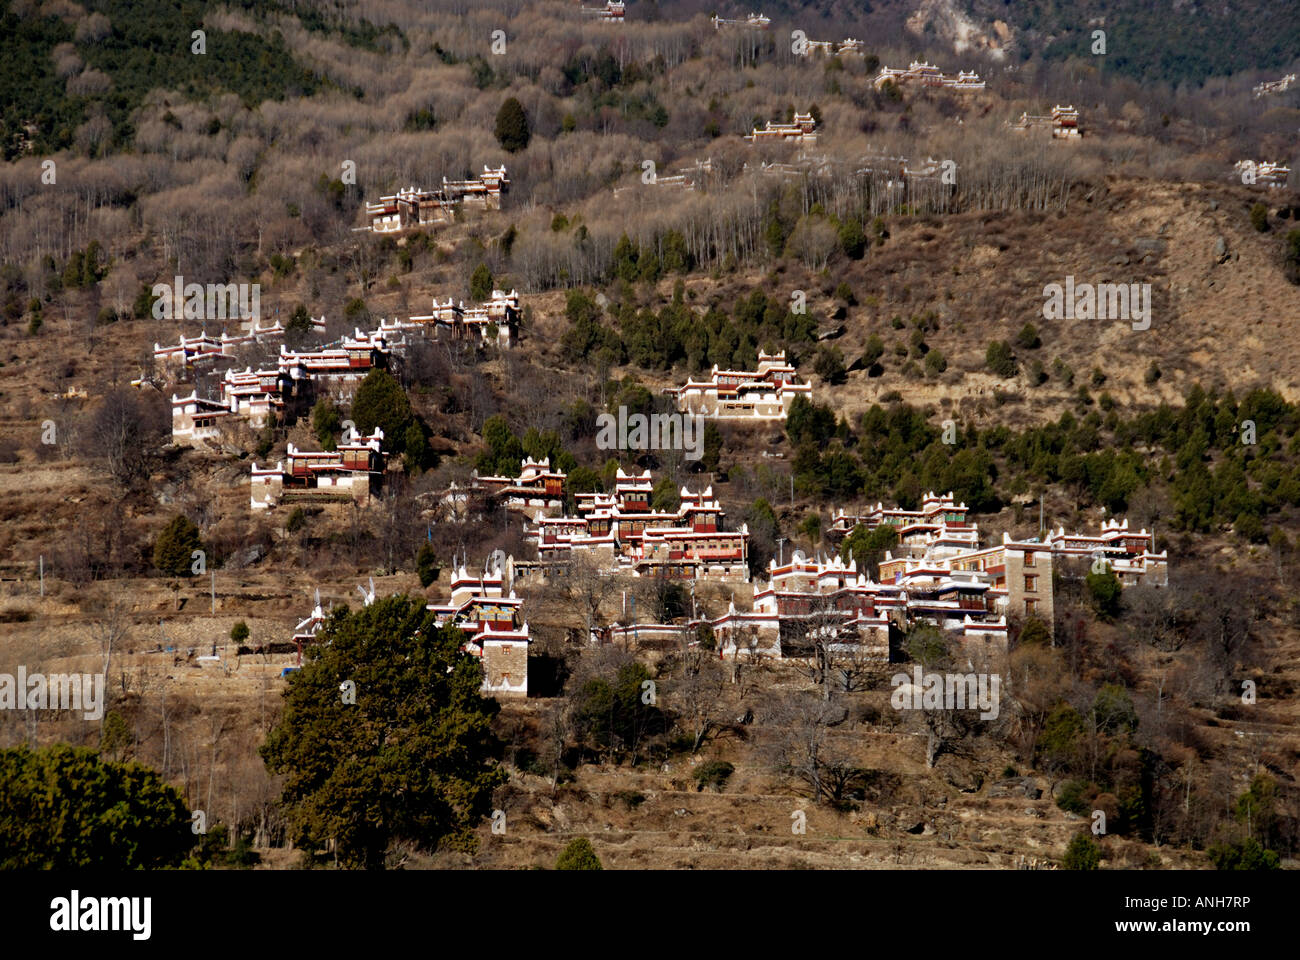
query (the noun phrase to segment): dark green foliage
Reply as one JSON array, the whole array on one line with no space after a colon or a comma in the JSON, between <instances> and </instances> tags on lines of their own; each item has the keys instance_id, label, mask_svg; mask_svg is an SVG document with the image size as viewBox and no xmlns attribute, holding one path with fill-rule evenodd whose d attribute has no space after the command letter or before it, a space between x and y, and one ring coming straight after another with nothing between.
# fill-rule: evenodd
<instances>
[{"instance_id":1,"label":"dark green foliage","mask_svg":"<svg viewBox=\"0 0 1300 960\"><path fill-rule=\"evenodd\" d=\"M1092 32L1095 26L1088 18L1103 8L1092 3L1085 8L1043 4L1016 5L1013 26L1053 38L1042 50L1050 72L1072 58L1080 62L1105 61L1105 72L1142 80L1200 87L1208 77L1227 76L1244 71L1278 69L1290 64L1293 50L1300 48L1300 26L1290 8L1262 0L1244 0L1230 9L1153 5L1141 0L1105 4L1107 49L1105 57L1092 56Z\"/></svg>"},{"instance_id":2,"label":"dark green foliage","mask_svg":"<svg viewBox=\"0 0 1300 960\"><path fill-rule=\"evenodd\" d=\"M1287 233L1284 254L1284 272L1289 282L1300 285L1300 229L1293 229Z\"/></svg>"},{"instance_id":3,"label":"dark green foliage","mask_svg":"<svg viewBox=\"0 0 1300 960\"><path fill-rule=\"evenodd\" d=\"M56 16L17 15L7 4L0 22L0 107L0 144L6 161L16 158L29 136L37 154L71 147L77 127L94 111L102 110L112 125L111 141L100 148L126 146L134 134L133 114L164 77L168 88L191 100L203 100L223 92L234 92L249 109L264 101L315 93L324 83L295 58L278 29L252 33L206 29L206 55L191 54L190 31L203 24L205 5L196 0L156 1L101 0L93 8L110 18L112 33L100 40L74 41L74 25ZM87 66L108 75L113 84L107 93L80 97L68 95L66 81L56 73L52 50L57 44L72 43ZM36 130L32 135L23 128L30 123Z\"/></svg>"},{"instance_id":4,"label":"dark green foliage","mask_svg":"<svg viewBox=\"0 0 1300 960\"><path fill-rule=\"evenodd\" d=\"M428 131L435 129L437 125L436 116L432 107L424 107L408 113L403 128L410 132Z\"/></svg>"},{"instance_id":5,"label":"dark green foliage","mask_svg":"<svg viewBox=\"0 0 1300 960\"><path fill-rule=\"evenodd\" d=\"M1108 735L1133 733L1138 724L1137 713L1131 698L1125 688L1116 684L1106 684L1101 687L1094 699L1092 710L1098 731Z\"/></svg>"},{"instance_id":6,"label":"dark green foliage","mask_svg":"<svg viewBox=\"0 0 1300 960\"><path fill-rule=\"evenodd\" d=\"M1066 703L1060 703L1049 713L1042 732L1035 746L1040 764L1049 769L1070 768L1081 750L1080 744L1084 729L1084 720L1077 711Z\"/></svg>"},{"instance_id":7,"label":"dark green foliage","mask_svg":"<svg viewBox=\"0 0 1300 960\"><path fill-rule=\"evenodd\" d=\"M1008 379L1017 375L1018 369L1014 355L1006 341L994 341L989 344L986 353L986 364L991 371L1000 378Z\"/></svg>"},{"instance_id":8,"label":"dark green foliage","mask_svg":"<svg viewBox=\"0 0 1300 960\"><path fill-rule=\"evenodd\" d=\"M350 299L345 305L344 310L345 319L350 323L357 324L368 322L370 316L370 312L363 298L358 297Z\"/></svg>"},{"instance_id":9,"label":"dark green foliage","mask_svg":"<svg viewBox=\"0 0 1300 960\"><path fill-rule=\"evenodd\" d=\"M352 405L351 413L357 430L362 436L370 436L377 425L382 429L384 437L383 446L385 451L399 454L405 451L407 428L414 422L414 415L406 394L396 379L385 370L377 368L368 373L357 389Z\"/></svg>"},{"instance_id":10,"label":"dark green foliage","mask_svg":"<svg viewBox=\"0 0 1300 960\"><path fill-rule=\"evenodd\" d=\"M431 464L434 459L428 445L428 439L425 428L418 418L412 417L405 430L402 438L403 462L405 469L408 474L414 475L419 473Z\"/></svg>"},{"instance_id":11,"label":"dark green foliage","mask_svg":"<svg viewBox=\"0 0 1300 960\"><path fill-rule=\"evenodd\" d=\"M293 509L286 519L285 524L285 531L292 533L297 532L305 525L306 519L306 515L302 507L298 506Z\"/></svg>"},{"instance_id":12,"label":"dark green foliage","mask_svg":"<svg viewBox=\"0 0 1300 960\"><path fill-rule=\"evenodd\" d=\"M567 360L574 362L596 355L604 356L611 363L621 362L624 354L624 345L618 336L601 322L601 309L594 299L582 290L570 290L567 296L566 313L570 326L561 339L561 345Z\"/></svg>"},{"instance_id":13,"label":"dark green foliage","mask_svg":"<svg viewBox=\"0 0 1300 960\"><path fill-rule=\"evenodd\" d=\"M866 574L874 580L879 574L878 564L884 557L884 553L895 545L898 539L898 531L892 524L882 524L872 529L860 525L855 527L841 544L841 556L846 562L852 560L856 561L859 572Z\"/></svg>"},{"instance_id":14,"label":"dark green foliage","mask_svg":"<svg viewBox=\"0 0 1300 960\"><path fill-rule=\"evenodd\" d=\"M868 339L862 358L862 363L869 367L875 364L883 355L885 347L883 341L879 335L873 333Z\"/></svg>"},{"instance_id":15,"label":"dark green foliage","mask_svg":"<svg viewBox=\"0 0 1300 960\"><path fill-rule=\"evenodd\" d=\"M842 352L835 346L824 346L819 349L814 362L814 372L828 384L835 385L841 384L846 380L847 376Z\"/></svg>"},{"instance_id":16,"label":"dark green foliage","mask_svg":"<svg viewBox=\"0 0 1300 960\"><path fill-rule=\"evenodd\" d=\"M1268 207L1260 201L1252 205L1249 215L1251 225L1257 232L1267 232L1270 228L1268 217Z\"/></svg>"},{"instance_id":17,"label":"dark green foliage","mask_svg":"<svg viewBox=\"0 0 1300 960\"><path fill-rule=\"evenodd\" d=\"M249 628L245 622L241 620L234 625L230 632L230 640L236 644L242 644L247 640L250 634Z\"/></svg>"},{"instance_id":18,"label":"dark green foliage","mask_svg":"<svg viewBox=\"0 0 1300 960\"><path fill-rule=\"evenodd\" d=\"M1101 860L1101 847L1088 832L1080 832L1073 837L1067 848L1062 865L1066 870L1097 870Z\"/></svg>"},{"instance_id":19,"label":"dark green foliage","mask_svg":"<svg viewBox=\"0 0 1300 960\"><path fill-rule=\"evenodd\" d=\"M342 418L337 408L329 397L323 397L314 405L312 413L312 430L318 441L325 450L335 449L334 437L342 428Z\"/></svg>"},{"instance_id":20,"label":"dark green foliage","mask_svg":"<svg viewBox=\"0 0 1300 960\"><path fill-rule=\"evenodd\" d=\"M1026 349L1033 349L1039 347L1041 343L1036 327L1031 323L1027 322L1017 335L1016 340L1017 345Z\"/></svg>"},{"instance_id":21,"label":"dark green foliage","mask_svg":"<svg viewBox=\"0 0 1300 960\"><path fill-rule=\"evenodd\" d=\"M486 301L491 297L494 281L492 274L486 263L480 262L471 275L470 284L470 295L473 300L480 301Z\"/></svg>"},{"instance_id":22,"label":"dark green foliage","mask_svg":"<svg viewBox=\"0 0 1300 960\"><path fill-rule=\"evenodd\" d=\"M829 406L816 404L802 396L796 396L792 402L787 415L786 434L792 444L799 445L808 442L820 445L825 443L835 433L836 423L834 414Z\"/></svg>"},{"instance_id":23,"label":"dark green foliage","mask_svg":"<svg viewBox=\"0 0 1300 960\"><path fill-rule=\"evenodd\" d=\"M666 512L675 510L680 502L678 488L669 475L663 475L654 485L651 497L651 509L655 511Z\"/></svg>"},{"instance_id":24,"label":"dark green foliage","mask_svg":"<svg viewBox=\"0 0 1300 960\"><path fill-rule=\"evenodd\" d=\"M1062 784L1057 791L1056 804L1061 810L1081 816L1087 816L1091 809L1093 800L1096 795L1096 790L1086 780L1078 779L1073 779Z\"/></svg>"},{"instance_id":25,"label":"dark green foliage","mask_svg":"<svg viewBox=\"0 0 1300 960\"><path fill-rule=\"evenodd\" d=\"M1036 617L1030 617L1025 622L1020 632L1018 642L1022 645L1043 645L1052 643L1050 629L1044 621Z\"/></svg>"},{"instance_id":26,"label":"dark green foliage","mask_svg":"<svg viewBox=\"0 0 1300 960\"><path fill-rule=\"evenodd\" d=\"M202 550L203 546L197 526L181 513L176 516L165 526L155 542L153 553L154 566L164 575L175 576L192 576L193 551Z\"/></svg>"},{"instance_id":27,"label":"dark green foliage","mask_svg":"<svg viewBox=\"0 0 1300 960\"><path fill-rule=\"evenodd\" d=\"M236 835L233 846L230 842L229 829L225 824L215 824L199 837L199 842L192 855L191 865L197 865L204 868L219 866L238 868L248 868L260 862L260 855L253 850L248 836L242 833Z\"/></svg>"},{"instance_id":28,"label":"dark green foliage","mask_svg":"<svg viewBox=\"0 0 1300 960\"><path fill-rule=\"evenodd\" d=\"M528 118L520 102L513 96L504 101L496 116L494 131L495 136L502 148L511 153L515 153L527 147L531 134Z\"/></svg>"},{"instance_id":29,"label":"dark green foliage","mask_svg":"<svg viewBox=\"0 0 1300 960\"><path fill-rule=\"evenodd\" d=\"M1254 837L1240 841L1220 843L1208 849L1207 855L1216 870L1279 870L1281 863L1279 854L1262 846Z\"/></svg>"},{"instance_id":30,"label":"dark green foliage","mask_svg":"<svg viewBox=\"0 0 1300 960\"><path fill-rule=\"evenodd\" d=\"M858 260L864 256L867 245L867 238L859 221L851 217L844 220L840 225L838 232L838 237L841 249L848 258Z\"/></svg>"},{"instance_id":31,"label":"dark green foliage","mask_svg":"<svg viewBox=\"0 0 1300 960\"><path fill-rule=\"evenodd\" d=\"M1120 613L1122 587L1118 578L1109 568L1102 572L1091 572L1087 575L1086 580L1090 600L1098 616L1104 619L1114 619Z\"/></svg>"},{"instance_id":32,"label":"dark green foliage","mask_svg":"<svg viewBox=\"0 0 1300 960\"><path fill-rule=\"evenodd\" d=\"M162 780L157 772L138 764L103 761L94 750L58 744L33 751L25 747L0 750L0 870L123 870L154 869L179 866L193 842L189 812L180 793Z\"/></svg>"},{"instance_id":33,"label":"dark green foliage","mask_svg":"<svg viewBox=\"0 0 1300 960\"><path fill-rule=\"evenodd\" d=\"M417 570L421 586L427 588L439 577L440 567L437 561L436 555L430 543L426 542L421 547L417 557Z\"/></svg>"},{"instance_id":34,"label":"dark green foliage","mask_svg":"<svg viewBox=\"0 0 1300 960\"><path fill-rule=\"evenodd\" d=\"M498 414L486 419L482 432L487 448L477 459L476 468L481 475L502 476L516 476L524 457L522 446L518 438L510 429L508 423L503 415Z\"/></svg>"},{"instance_id":35,"label":"dark green foliage","mask_svg":"<svg viewBox=\"0 0 1300 960\"><path fill-rule=\"evenodd\" d=\"M602 865L589 840L584 837L577 837L570 841L558 858L556 865L556 870L603 870Z\"/></svg>"},{"instance_id":36,"label":"dark green foliage","mask_svg":"<svg viewBox=\"0 0 1300 960\"><path fill-rule=\"evenodd\" d=\"M699 764L692 775L701 791L706 788L721 792L727 780L734 773L734 765L726 761L715 760Z\"/></svg>"},{"instance_id":37,"label":"dark green foliage","mask_svg":"<svg viewBox=\"0 0 1300 960\"><path fill-rule=\"evenodd\" d=\"M586 681L572 697L575 729L580 740L613 757L629 756L634 762L652 737L665 730L665 717L658 707L645 701L645 682L652 679L649 671L643 664L634 661L622 664L612 680L601 675Z\"/></svg>"},{"instance_id":38,"label":"dark green foliage","mask_svg":"<svg viewBox=\"0 0 1300 960\"><path fill-rule=\"evenodd\" d=\"M932 667L947 662L950 655L950 645L945 635L938 627L920 620L908 631L905 641L905 649L909 658L928 670Z\"/></svg>"},{"instance_id":39,"label":"dark green foliage","mask_svg":"<svg viewBox=\"0 0 1300 960\"><path fill-rule=\"evenodd\" d=\"M285 327L287 334L301 336L310 332L312 328L311 323L311 317L305 305L300 303L296 306Z\"/></svg>"},{"instance_id":40,"label":"dark green foliage","mask_svg":"<svg viewBox=\"0 0 1300 960\"><path fill-rule=\"evenodd\" d=\"M282 800L294 843L311 854L333 837L340 863L347 868L382 869L391 843L407 842L429 851L441 846L471 851L475 845L474 827L490 811L492 790L507 779L497 764L502 746L490 730L497 703L481 696L482 667L475 658L459 651L464 635L454 627L439 628L422 599L394 596L354 612L337 608L322 630L322 643L309 647L303 669L292 675L284 695L284 714L260 751L270 771L285 776ZM343 703L340 687L346 680L355 684L355 704Z\"/></svg>"}]
</instances>

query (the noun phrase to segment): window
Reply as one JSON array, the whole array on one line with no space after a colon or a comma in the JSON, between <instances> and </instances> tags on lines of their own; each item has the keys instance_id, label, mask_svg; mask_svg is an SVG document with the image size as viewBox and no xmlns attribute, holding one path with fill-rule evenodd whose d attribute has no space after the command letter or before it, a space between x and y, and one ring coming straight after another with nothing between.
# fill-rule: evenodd
<instances>
[{"instance_id":1,"label":"window","mask_svg":"<svg viewBox=\"0 0 1300 960\"><path fill-rule=\"evenodd\" d=\"M1032 552L1027 552L1024 556L1024 566L1029 567L1035 566L1035 554Z\"/></svg>"},{"instance_id":2,"label":"window","mask_svg":"<svg viewBox=\"0 0 1300 960\"><path fill-rule=\"evenodd\" d=\"M1038 601L1034 599L1025 599L1025 613L1028 615L1032 615L1036 614L1038 606Z\"/></svg>"},{"instance_id":3,"label":"window","mask_svg":"<svg viewBox=\"0 0 1300 960\"><path fill-rule=\"evenodd\" d=\"M1026 575L1024 579L1024 588L1025 592L1036 592L1036 582L1038 578L1032 575Z\"/></svg>"}]
</instances>

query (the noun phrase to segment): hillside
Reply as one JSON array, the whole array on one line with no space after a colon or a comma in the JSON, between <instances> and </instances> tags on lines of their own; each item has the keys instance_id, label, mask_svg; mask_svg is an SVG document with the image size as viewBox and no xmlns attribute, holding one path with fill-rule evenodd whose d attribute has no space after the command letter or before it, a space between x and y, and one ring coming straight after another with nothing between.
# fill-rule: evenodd
<instances>
[{"instance_id":1,"label":"hillside","mask_svg":"<svg viewBox=\"0 0 1300 960\"><path fill-rule=\"evenodd\" d=\"M603 23L569 3L169 4L6 2L0 19L4 160L0 176L0 671L105 672L111 723L0 709L0 748L66 742L146 764L272 869L328 864L329 856L294 841L301 824L260 750L288 722L295 630L316 603L364 615L358 589L446 604L460 563L474 576L497 550L530 564L540 553L520 515L490 498L455 504L474 476L514 475L527 455L566 471L565 510L579 493L612 493L618 469L653 472L652 502L676 510L681 487L713 491L730 532L746 525L746 578L675 583L570 565L565 576L517 581L528 639L528 698L499 698L490 810L506 811L505 834L475 818L475 849L403 837L386 852L389 867L549 869L571 838L588 837L606 868L1056 868L1097 809L1113 824L1098 844L1105 868L1206 869L1256 839L1291 869L1300 846L1300 610L1292 588L1300 544L1300 240L1296 172L1272 188L1233 173L1242 158L1294 166L1300 92L1253 99L1251 85L1295 69L1300 15L1279 4L1011 4L941 0L771 4L772 30L715 27L697 2L629 3L625 23ZM854 663L837 686L813 659L724 656L702 638L615 640L615 622L687 626L751 609L775 558L850 556L874 577L886 548L846 546L831 526L836 510L917 509L929 491L953 492L988 545L1125 519L1169 554L1168 586L1098 584L1096 570L1059 570L1051 615L1006 617L1004 713L996 723L945 727L891 705L891 678L922 662L965 670L996 662L936 628L888 629L889 662ZM226 369L272 369L288 349L308 351L495 291L518 293L522 310L509 347L494 322L468 342L412 333L366 407L352 382L324 387L264 428L238 420L193 444L173 434L173 397L217 398ZM784 420L710 423L698 461L677 450L604 449L599 415L673 410L663 391L782 349L811 392ZM288 496L271 510L251 506L252 472L345 443L348 418L388 428L373 498ZM155 284L258 284L262 321L290 327L206 365L168 366L160 351L183 337L240 333L233 319L158 319ZM1145 285L1149 318L1068 319L1044 313L1052 285ZM366 204L441 184L439 220L384 234ZM980 75L982 91L877 80L916 58ZM158 542L179 517L200 539L203 571L167 563ZM858 54L797 56L786 39L793 28L816 40L869 37ZM1012 125L1069 102L1080 111L1077 139ZM1086 59L1092 21L1104 19L1110 50L1103 65ZM753 134L806 116L816 139ZM507 188L474 204L464 197L504 166ZM638 701L629 677L657 683L659 702ZM635 737L607 718L635 713ZM205 30L206 54L191 51L191 29Z\"/></svg>"}]
</instances>

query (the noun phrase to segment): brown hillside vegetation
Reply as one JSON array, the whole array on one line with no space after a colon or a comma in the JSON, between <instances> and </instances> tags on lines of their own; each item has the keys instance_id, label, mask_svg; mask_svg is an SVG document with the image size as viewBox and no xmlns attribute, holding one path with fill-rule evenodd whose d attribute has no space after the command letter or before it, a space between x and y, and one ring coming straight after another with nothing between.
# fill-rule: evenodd
<instances>
[{"instance_id":1,"label":"brown hillside vegetation","mask_svg":"<svg viewBox=\"0 0 1300 960\"><path fill-rule=\"evenodd\" d=\"M1029 40L988 23L969 29L951 3L912 4L866 58L795 58L787 42L716 30L692 3L688 18L596 25L567 4L390 3L364 13L391 28L358 42L358 12L318 29L287 13L209 12L206 28L250 35L277 31L321 89L255 103L157 88L144 94L120 143L87 118L44 185L41 154L0 166L0 672L105 672L108 704L128 733L108 743L102 721L0 709L0 747L69 741L153 766L197 808L249 840L270 868L301 867L274 777L257 752L281 717L294 630L314 605L360 607L359 585L444 603L454 562L479 570L494 551L536 559L520 516L493 505L455 513L446 492L496 468L489 427L571 458L571 474L608 489L619 465L717 494L731 528L749 525L751 567L762 576L772 556L832 554L831 511L912 500L951 461L955 483L988 495L971 509L984 542L1039 536L1040 524L1093 533L1103 520L1124 515L1170 552L1170 588L1125 588L1119 610L1108 613L1081 579L1062 578L1048 644L1012 621L1008 656L992 664L956 645L945 669L996 668L1005 678L1000 717L983 726L891 706L891 679L922 658L895 636L891 659L838 686L801 660L728 659L686 642L592 645L586 632L637 611L715 617L753 604L754 584L708 582L679 597L649 578L520 585L532 638L529 699L504 702L494 724L509 781L492 797L506 830L482 822L473 853L397 843L388 863L413 868L550 868L572 837L589 837L606 868L1055 868L1098 809L1113 826L1100 840L1106 868L1207 868L1214 845L1261 836L1290 868L1300 850L1300 608L1293 586L1300 558L1297 415L1269 398L1300 404L1300 193L1234 182L1231 165L1244 157L1290 160L1300 100L1254 104L1241 77L1179 90L1106 75L1090 64L994 56ZM524 311L511 348L417 338L393 370L410 405L423 460L391 456L374 501L250 507L251 469L323 444L307 414L189 448L170 443L172 395L213 396L226 368L274 366L280 342L250 347L200 372L165 370L153 347L240 329L237 321L155 319L149 295L155 282L260 283L262 321L325 315L327 329L292 335L312 347L470 295L487 274L488 288L519 291ZM834 427L809 442L776 423L721 425L713 457L599 449L594 418L622 407L669 409L662 391L708 371L753 360L758 350L785 349ZM458 207L449 222L381 237L365 229L365 203L409 185L429 189L505 164L511 183L499 210ZM632 663L656 683L660 724L631 747L583 716L584 690ZM1151 285L1150 329L1119 319L1044 319L1045 287L1074 282ZM989 80L982 94L875 87L875 69L926 55ZM157 568L154 543L178 515L199 529L208 570L193 578ZM961 435L952 449L914 444L884 466L889 435L867 440L873 415L900 432L910 407L927 430L951 420ZM1068 101L1080 108L1085 136L1075 143L1010 133L1008 120ZM816 143L754 146L742 138L754 127L817 107ZM509 152L493 130L506 98L517 97L531 125L528 146ZM955 183L894 177L901 158L955 163ZM1276 790L1267 824L1246 819L1239 799L1263 776ZM1236 458L1237 410L1262 408L1259 451ZM1118 458L1133 482L1112 495L1091 474ZM1176 441L1122 430L1142 416L1166 416ZM663 178L691 170L692 191L641 180L649 161ZM1183 425L1183 404L1208 393L1219 406ZM996 373L988 349L1007 340L1016 372ZM422 588L417 559L426 545L442 570ZM941 27L936 43L904 29L907 15ZM840 455L850 478L806 477ZM1010 440L1029 436L1044 449L1014 460ZM575 347L586 303L599 336ZM495 29L506 30L507 53L490 52ZM681 306L680 329L653 326Z\"/></svg>"}]
</instances>

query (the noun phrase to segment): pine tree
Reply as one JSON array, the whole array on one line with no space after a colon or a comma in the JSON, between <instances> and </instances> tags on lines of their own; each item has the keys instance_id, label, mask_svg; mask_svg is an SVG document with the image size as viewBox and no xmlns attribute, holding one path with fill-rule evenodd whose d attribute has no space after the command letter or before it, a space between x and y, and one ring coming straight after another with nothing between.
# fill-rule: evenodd
<instances>
[{"instance_id":1,"label":"pine tree","mask_svg":"<svg viewBox=\"0 0 1300 960\"><path fill-rule=\"evenodd\" d=\"M174 576L188 576L192 575L193 551L202 550L203 546L197 526L183 515L177 515L164 528L155 543L153 554L154 565L162 574Z\"/></svg>"},{"instance_id":2,"label":"pine tree","mask_svg":"<svg viewBox=\"0 0 1300 960\"><path fill-rule=\"evenodd\" d=\"M496 116L495 127L495 135L502 148L511 153L517 152L527 147L531 136L528 118L520 102L513 96L504 101Z\"/></svg>"},{"instance_id":3,"label":"pine tree","mask_svg":"<svg viewBox=\"0 0 1300 960\"><path fill-rule=\"evenodd\" d=\"M482 665L460 649L464 636L457 627L439 627L422 599L401 595L380 600L357 611L336 610L321 632L322 642L309 648L303 669L292 675L284 695L284 714L260 751L270 771L285 776L282 800L294 844L313 852L333 838L340 863L347 868L384 869L388 848L401 841L428 851L441 846L469 851L475 847L474 828L490 810L492 791L507 779L497 763L503 747L490 728L499 706L481 695ZM352 703L339 690L349 680Z\"/></svg>"},{"instance_id":4,"label":"pine tree","mask_svg":"<svg viewBox=\"0 0 1300 960\"><path fill-rule=\"evenodd\" d=\"M573 839L564 849L557 860L556 870L603 870L603 867L589 840L583 836Z\"/></svg>"},{"instance_id":5,"label":"pine tree","mask_svg":"<svg viewBox=\"0 0 1300 960\"><path fill-rule=\"evenodd\" d=\"M194 839L187 826L190 816L181 794L152 769L136 764L103 761L93 749L58 744L33 751L24 746L0 751L0 870L67 870L71 869L128 870L179 866ZM118 729L120 718L105 731Z\"/></svg>"}]
</instances>

